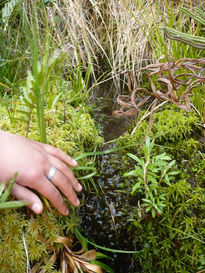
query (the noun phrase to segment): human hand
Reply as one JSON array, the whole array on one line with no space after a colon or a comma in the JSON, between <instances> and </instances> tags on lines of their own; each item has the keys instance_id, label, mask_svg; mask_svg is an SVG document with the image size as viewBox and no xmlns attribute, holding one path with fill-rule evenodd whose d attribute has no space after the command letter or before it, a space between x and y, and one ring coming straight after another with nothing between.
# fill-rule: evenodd
<instances>
[{"instance_id":1,"label":"human hand","mask_svg":"<svg viewBox=\"0 0 205 273\"><path fill-rule=\"evenodd\" d=\"M60 150L50 145L41 143L27 139L21 136L1 131L0 132L0 181L6 181L12 178L14 173L18 173L17 179L12 188L12 195L19 200L24 200L28 202L28 207L36 213L38 214L43 211L43 206L40 198L30 189L34 189L48 199L62 215L68 215L68 209L60 193L60 192L65 195L72 205L78 206L80 203L75 191L80 192L82 188L73 174L67 165L73 167L77 166L77 162ZM49 181L47 176L52 166L56 167L56 173Z\"/></svg>"}]
</instances>

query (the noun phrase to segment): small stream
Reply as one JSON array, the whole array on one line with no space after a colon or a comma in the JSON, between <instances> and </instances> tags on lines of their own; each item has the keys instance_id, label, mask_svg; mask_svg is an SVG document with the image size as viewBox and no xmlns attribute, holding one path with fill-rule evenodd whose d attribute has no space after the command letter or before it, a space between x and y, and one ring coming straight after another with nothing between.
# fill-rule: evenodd
<instances>
[{"instance_id":1,"label":"small stream","mask_svg":"<svg viewBox=\"0 0 205 273\"><path fill-rule=\"evenodd\" d=\"M95 178L96 185L99 185L99 194L92 194L88 192L84 192L82 197L85 199L85 205L81 208L80 213L82 220L81 227L84 235L88 238L94 240L96 244L109 248L125 250L134 250L133 242L129 239L129 235L127 225L129 215L124 210L125 207L129 207L133 201L131 195L129 195L129 201L126 193L122 192L121 183L123 183L123 178L118 174L122 163L119 153L104 155L98 158L99 170L101 170L100 176ZM117 118L112 116L113 100L109 97L96 97L95 100L96 107L95 112L95 119L104 137L105 141L108 141L117 138L125 133L131 118L125 117ZM111 261L105 259L104 263L108 265L117 273L135 273L140 272L133 263L132 254L118 254L101 251L111 257ZM113 148L113 144L109 144L105 149L109 149ZM112 161L116 167L114 170L110 162ZM100 190L101 187L104 193Z\"/></svg>"}]
</instances>

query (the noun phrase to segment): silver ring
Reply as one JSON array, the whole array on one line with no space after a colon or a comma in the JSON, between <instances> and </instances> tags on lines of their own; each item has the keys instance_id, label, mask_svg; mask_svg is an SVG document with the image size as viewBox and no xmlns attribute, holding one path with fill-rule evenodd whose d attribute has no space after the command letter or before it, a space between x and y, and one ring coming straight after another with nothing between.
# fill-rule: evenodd
<instances>
[{"instance_id":1,"label":"silver ring","mask_svg":"<svg viewBox=\"0 0 205 273\"><path fill-rule=\"evenodd\" d=\"M49 171L48 175L46 176L49 181L53 178L56 173L56 168L53 166L52 166Z\"/></svg>"}]
</instances>

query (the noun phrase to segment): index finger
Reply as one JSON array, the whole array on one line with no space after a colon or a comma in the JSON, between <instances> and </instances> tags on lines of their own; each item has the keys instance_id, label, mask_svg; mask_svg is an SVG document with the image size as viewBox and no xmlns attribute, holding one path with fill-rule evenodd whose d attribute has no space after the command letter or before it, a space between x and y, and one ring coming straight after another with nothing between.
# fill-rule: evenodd
<instances>
[{"instance_id":1,"label":"index finger","mask_svg":"<svg viewBox=\"0 0 205 273\"><path fill-rule=\"evenodd\" d=\"M47 144L42 144L41 142L41 145L45 151L49 153L51 155L56 157L64 162L69 165L73 167L76 167L77 166L77 162L69 156L66 153L59 149L51 145Z\"/></svg>"}]
</instances>

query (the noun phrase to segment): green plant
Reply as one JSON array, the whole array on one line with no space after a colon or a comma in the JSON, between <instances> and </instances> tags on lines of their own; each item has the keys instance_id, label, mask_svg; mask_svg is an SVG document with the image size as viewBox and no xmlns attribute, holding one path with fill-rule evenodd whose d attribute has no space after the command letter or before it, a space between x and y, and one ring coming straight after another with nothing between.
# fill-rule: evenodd
<instances>
[{"instance_id":1,"label":"green plant","mask_svg":"<svg viewBox=\"0 0 205 273\"><path fill-rule=\"evenodd\" d=\"M148 137L145 144L143 148L144 153L144 157L140 158L128 152L128 156L135 160L138 163L133 170L124 174L125 177L133 176L136 177L137 181L132 187L132 195L138 193L142 194L141 203L139 206L144 207L144 212L151 212L153 219L157 214L157 216L162 215L164 207L166 207L166 195L161 192L160 186L170 186L175 177L179 172L172 169L176 164L175 160L171 160L171 158L164 153L156 156L151 154L154 146L154 139L151 143Z\"/></svg>"},{"instance_id":2,"label":"green plant","mask_svg":"<svg viewBox=\"0 0 205 273\"><path fill-rule=\"evenodd\" d=\"M203 32L201 32L201 25L205 25L205 20L204 18L205 14L202 10L202 9L196 7L194 8L194 12L192 12L187 9L183 7L180 8L183 13L184 13L190 18L194 19L195 21L194 27L190 28L187 29L188 33L185 33L179 30L174 28L174 26L170 27L165 27L164 29L165 33L170 39L179 41L183 43L183 44L187 44L195 48L204 49L205 49L205 39L203 36ZM192 98L193 103L193 107L196 111L201 120L202 124L199 124L202 128L203 137L205 134L204 126L205 122L205 101L202 88L199 87L193 91ZM203 77L203 73L201 74L199 75Z\"/></svg>"},{"instance_id":3,"label":"green plant","mask_svg":"<svg viewBox=\"0 0 205 273\"><path fill-rule=\"evenodd\" d=\"M37 265L40 267L39 271L46 267L49 272L57 273L58 268L57 261L54 265L50 260L52 255L51 250L54 246L56 238L60 236L64 237L74 233L74 227L79 225L80 219L78 215L78 211L68 205L70 213L67 218L57 214L55 210L44 202L44 214L36 216L27 216L25 209L13 210L0 210L0 239L1 243L0 250L2 254L0 258L0 272L4 272L19 273L26 272L26 263L25 250L23 244L22 235L24 230L26 243L28 250L28 255L31 267ZM47 127L47 139L48 143L57 146L73 157L81 155L87 151L92 151L104 140L99 135L94 123L89 114L84 112L86 109L80 114L72 107L67 103L65 108L66 94L62 94L57 101L54 109L45 108L45 119ZM0 127L4 130L8 130L13 133L17 133L24 136L27 128L27 122L25 119L25 114L18 111L21 106L19 98L15 100L17 104L16 117L15 122L10 124L5 105L0 108ZM38 141L39 133L36 109L34 106L28 137ZM86 160L83 162L79 161L79 166L90 166L90 161ZM89 173L82 173L84 170L80 170L76 172L77 176L85 176ZM89 178L84 179L87 186ZM64 110L66 113L66 119L64 119ZM90 191L91 186L87 187ZM58 245L58 249L62 248ZM88 171L93 172L89 169Z\"/></svg>"},{"instance_id":4,"label":"green plant","mask_svg":"<svg viewBox=\"0 0 205 273\"><path fill-rule=\"evenodd\" d=\"M187 9L188 8L181 7L180 10L184 13L191 18L193 18L196 22L200 23L194 29L194 31L190 31L193 33L185 33L181 31L177 30L173 28L167 27L164 28L165 33L169 38L173 40L177 40L184 43L200 49L205 49L205 39L203 36L203 34L200 35L200 25L205 25L205 19L203 18L205 15L205 14L202 9L195 7L194 9L195 13L192 12ZM198 34L200 36L197 36L197 32Z\"/></svg>"},{"instance_id":5,"label":"green plant","mask_svg":"<svg viewBox=\"0 0 205 273\"><path fill-rule=\"evenodd\" d=\"M21 86L21 90L24 96L20 96L21 102L21 109L18 109L18 112L22 113L24 117L28 124L27 131L28 133L33 111L35 108L38 120L40 137L41 141L44 142L46 141L46 136L44 114L44 107L48 110L53 109L57 101L62 94L63 93L56 94L52 92L47 91L52 88L52 84L54 81L49 84L51 77L51 73L57 62L62 62L65 57L65 52L62 50L55 50L48 59L43 57L42 61L37 63L38 67L37 71L37 75L35 77L31 71L28 71L25 86ZM38 84L37 92L36 94L36 88ZM44 99L46 94L47 100Z\"/></svg>"},{"instance_id":6,"label":"green plant","mask_svg":"<svg viewBox=\"0 0 205 273\"><path fill-rule=\"evenodd\" d=\"M88 65L86 69L85 75L83 75L83 68L82 61L80 55L80 53L78 53L77 65L74 68L70 60L68 58L69 65L69 69L70 71L67 77L67 79L70 83L70 89L68 92L68 102L76 108L80 107L81 110L84 106L85 102L88 98L89 93L91 88L89 88L89 85L92 68L92 63L88 63Z\"/></svg>"},{"instance_id":7,"label":"green plant","mask_svg":"<svg viewBox=\"0 0 205 273\"><path fill-rule=\"evenodd\" d=\"M166 26L172 28L175 24L181 30L185 22L185 20L180 9L182 2L174 3L166 0L162 2L160 1L154 2L149 0L145 5L144 1L134 1L137 8L141 16L136 16L130 8L126 1L122 0L122 1L135 20L138 26L143 32L152 49L153 53L153 58L159 60L165 60L166 56L172 56L172 58L177 59L190 56L190 53L194 58L196 52L190 52L189 48L173 41L168 44L163 34L163 30L162 26Z\"/></svg>"},{"instance_id":8,"label":"green plant","mask_svg":"<svg viewBox=\"0 0 205 273\"><path fill-rule=\"evenodd\" d=\"M16 173L13 178L10 182L6 183L2 181L1 183L0 181L0 209L18 208L26 205L26 202L22 201L8 201L9 196L10 198L10 193L13 185L15 182L17 177L17 173ZM7 185L7 189L6 187Z\"/></svg>"}]
</instances>

